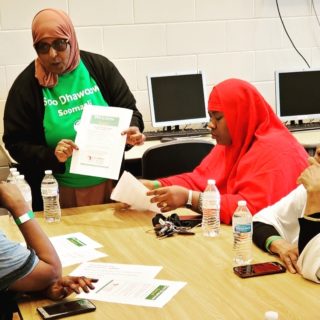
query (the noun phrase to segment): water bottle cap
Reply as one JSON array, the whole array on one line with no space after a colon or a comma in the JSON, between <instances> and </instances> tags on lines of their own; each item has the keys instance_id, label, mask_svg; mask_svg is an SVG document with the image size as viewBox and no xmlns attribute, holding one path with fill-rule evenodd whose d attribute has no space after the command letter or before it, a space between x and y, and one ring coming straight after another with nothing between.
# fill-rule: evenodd
<instances>
[{"instance_id":1,"label":"water bottle cap","mask_svg":"<svg viewBox=\"0 0 320 320\"><path fill-rule=\"evenodd\" d=\"M278 318L278 312L272 311L268 311L266 312L265 313L265 320L277 320Z\"/></svg>"},{"instance_id":2,"label":"water bottle cap","mask_svg":"<svg viewBox=\"0 0 320 320\"><path fill-rule=\"evenodd\" d=\"M18 175L17 178L19 180L23 180L24 179L24 175Z\"/></svg>"},{"instance_id":3,"label":"water bottle cap","mask_svg":"<svg viewBox=\"0 0 320 320\"><path fill-rule=\"evenodd\" d=\"M215 184L216 182L216 180L212 179L208 179L208 184Z\"/></svg>"},{"instance_id":4,"label":"water bottle cap","mask_svg":"<svg viewBox=\"0 0 320 320\"><path fill-rule=\"evenodd\" d=\"M52 174L52 170L45 170L45 174L48 175Z\"/></svg>"},{"instance_id":5,"label":"water bottle cap","mask_svg":"<svg viewBox=\"0 0 320 320\"><path fill-rule=\"evenodd\" d=\"M238 202L238 206L246 206L246 201L244 200L239 200Z\"/></svg>"},{"instance_id":6,"label":"water bottle cap","mask_svg":"<svg viewBox=\"0 0 320 320\"><path fill-rule=\"evenodd\" d=\"M16 171L11 174L14 176L19 176L21 174L17 171Z\"/></svg>"},{"instance_id":7,"label":"water bottle cap","mask_svg":"<svg viewBox=\"0 0 320 320\"><path fill-rule=\"evenodd\" d=\"M16 172L17 172L17 168L15 167L10 168L9 170L11 173Z\"/></svg>"}]
</instances>

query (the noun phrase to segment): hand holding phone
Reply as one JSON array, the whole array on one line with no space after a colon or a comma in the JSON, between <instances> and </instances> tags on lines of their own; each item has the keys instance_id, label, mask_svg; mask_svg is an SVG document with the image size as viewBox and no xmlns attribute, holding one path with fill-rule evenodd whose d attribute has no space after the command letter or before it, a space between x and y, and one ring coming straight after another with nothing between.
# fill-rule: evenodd
<instances>
[{"instance_id":1,"label":"hand holding phone","mask_svg":"<svg viewBox=\"0 0 320 320\"><path fill-rule=\"evenodd\" d=\"M286 271L286 268L281 264L277 262L263 262L265 263L260 263L247 265L239 266L233 268L234 271L239 277L244 278L266 275L270 274L283 273Z\"/></svg>"},{"instance_id":2,"label":"hand holding phone","mask_svg":"<svg viewBox=\"0 0 320 320\"><path fill-rule=\"evenodd\" d=\"M83 313L90 312L91 312L97 309L96 308L94 304L90 301L86 299L78 299L80 300L67 301L53 304L41 307L38 307L37 310L43 319L57 319Z\"/></svg>"}]
</instances>

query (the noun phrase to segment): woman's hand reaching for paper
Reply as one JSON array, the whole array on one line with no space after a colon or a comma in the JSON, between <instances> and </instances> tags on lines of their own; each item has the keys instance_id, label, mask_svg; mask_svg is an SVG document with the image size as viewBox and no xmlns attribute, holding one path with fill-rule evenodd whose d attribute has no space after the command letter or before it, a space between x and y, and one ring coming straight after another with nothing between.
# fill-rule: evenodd
<instances>
[{"instance_id":1,"label":"woman's hand reaching for paper","mask_svg":"<svg viewBox=\"0 0 320 320\"><path fill-rule=\"evenodd\" d=\"M157 205L161 210L161 212L167 212L175 209L179 207L183 207L187 203L188 195L188 189L178 186L172 186L168 187L163 187L146 192L148 196L153 196L150 201L153 203L157 203Z\"/></svg>"}]
</instances>

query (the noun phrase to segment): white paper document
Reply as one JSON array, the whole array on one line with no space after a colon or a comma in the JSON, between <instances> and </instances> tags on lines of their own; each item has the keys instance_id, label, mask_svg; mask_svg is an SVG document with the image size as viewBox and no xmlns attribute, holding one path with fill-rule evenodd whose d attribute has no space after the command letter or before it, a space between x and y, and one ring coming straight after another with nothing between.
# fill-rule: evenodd
<instances>
[{"instance_id":1,"label":"white paper document","mask_svg":"<svg viewBox=\"0 0 320 320\"><path fill-rule=\"evenodd\" d=\"M145 210L149 210L157 213L161 213L160 208L157 207L156 203L151 203L150 200L151 196L146 195L148 188L146 187L137 179L130 173L126 171L124 171L121 177L113 191L111 195L111 199L120 202L130 205L131 209L139 210L141 211Z\"/></svg>"},{"instance_id":2,"label":"white paper document","mask_svg":"<svg viewBox=\"0 0 320 320\"><path fill-rule=\"evenodd\" d=\"M85 276L91 278L96 278L100 280L111 277L132 277L144 279L149 278L153 278L159 273L163 266L148 266L142 265L122 264L108 263L90 262L86 262L77 267L70 275L77 276Z\"/></svg>"},{"instance_id":3,"label":"white paper document","mask_svg":"<svg viewBox=\"0 0 320 320\"><path fill-rule=\"evenodd\" d=\"M71 265L81 263L103 257L107 256L107 254L94 249L102 247L102 245L88 237L84 234L79 232L80 233L73 233L49 238L55 249L61 261L62 267L70 266Z\"/></svg>"},{"instance_id":4,"label":"white paper document","mask_svg":"<svg viewBox=\"0 0 320 320\"><path fill-rule=\"evenodd\" d=\"M151 307L162 307L180 290L187 284L185 282L167 281L169 280L131 278L115 277L109 277L95 283L95 289L90 291L89 293L81 293L78 297L108 302L128 304Z\"/></svg>"},{"instance_id":5,"label":"white paper document","mask_svg":"<svg viewBox=\"0 0 320 320\"><path fill-rule=\"evenodd\" d=\"M86 105L83 110L81 120L77 130L77 135L75 141L80 150L74 150L71 163L70 172L80 174L107 178L112 179L118 179L126 141L126 135L122 136L121 132L129 128L132 115L132 110L124 108L94 106Z\"/></svg>"}]
</instances>

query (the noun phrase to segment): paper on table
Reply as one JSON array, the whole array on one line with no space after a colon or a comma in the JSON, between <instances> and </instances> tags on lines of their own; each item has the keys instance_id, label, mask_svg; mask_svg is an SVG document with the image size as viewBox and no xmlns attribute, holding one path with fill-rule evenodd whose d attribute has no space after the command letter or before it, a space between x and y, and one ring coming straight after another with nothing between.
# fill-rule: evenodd
<instances>
[{"instance_id":1,"label":"paper on table","mask_svg":"<svg viewBox=\"0 0 320 320\"><path fill-rule=\"evenodd\" d=\"M129 127L132 114L132 110L124 108L95 106L86 105L83 110L82 116L77 131L75 142L78 146L80 150L74 150L71 162L70 172L80 174L114 179L118 179L126 141L126 136L122 136L121 132L125 130Z\"/></svg>"},{"instance_id":2,"label":"paper on table","mask_svg":"<svg viewBox=\"0 0 320 320\"><path fill-rule=\"evenodd\" d=\"M120 303L151 307L162 307L180 290L186 285L186 282L181 282L164 280L154 279L138 279L130 277L125 278L119 277L109 277L95 283L95 289L90 291L89 293L81 293L78 297L108 302Z\"/></svg>"},{"instance_id":3,"label":"paper on table","mask_svg":"<svg viewBox=\"0 0 320 320\"><path fill-rule=\"evenodd\" d=\"M73 276L85 276L90 278L94 278L101 279L108 277L132 277L144 279L149 278L153 278L159 273L163 266L147 266L143 265L123 264L108 263L92 262L86 262L77 267L71 274Z\"/></svg>"},{"instance_id":4,"label":"paper on table","mask_svg":"<svg viewBox=\"0 0 320 320\"><path fill-rule=\"evenodd\" d=\"M125 203L131 206L132 209L143 211L144 210L148 210L159 213L161 212L155 203L151 203L150 200L151 197L146 195L148 189L138 180L130 173L126 171L124 171L121 177L113 191L111 195L111 199L116 201Z\"/></svg>"},{"instance_id":5,"label":"paper on table","mask_svg":"<svg viewBox=\"0 0 320 320\"><path fill-rule=\"evenodd\" d=\"M94 249L102 247L101 244L93 240L84 234L80 232L76 233L73 233L49 238L52 244L56 250L61 261L62 267L64 267L79 263L81 263L99 258L107 256L107 254Z\"/></svg>"}]
</instances>

